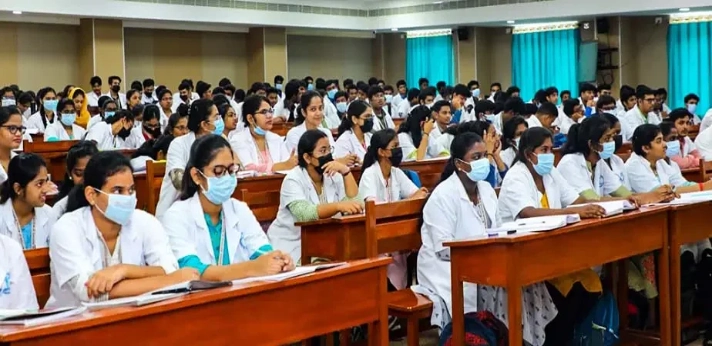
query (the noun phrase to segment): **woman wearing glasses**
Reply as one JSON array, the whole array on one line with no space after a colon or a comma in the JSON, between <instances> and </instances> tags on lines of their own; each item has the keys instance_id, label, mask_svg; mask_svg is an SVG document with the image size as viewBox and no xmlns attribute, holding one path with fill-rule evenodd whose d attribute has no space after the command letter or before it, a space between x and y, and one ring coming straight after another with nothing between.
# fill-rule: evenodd
<instances>
[{"instance_id":1,"label":"woman wearing glasses","mask_svg":"<svg viewBox=\"0 0 712 346\"><path fill-rule=\"evenodd\" d=\"M243 121L247 126L249 130L244 130L235 135L230 142L233 149L244 166L246 170L254 170L261 173L271 173L277 171L285 171L294 168L297 164L296 154L289 152L282 137L272 132L273 120L273 111L266 97L257 95L247 97L242 106Z\"/></svg>"},{"instance_id":2,"label":"woman wearing glasses","mask_svg":"<svg viewBox=\"0 0 712 346\"><path fill-rule=\"evenodd\" d=\"M21 113L16 107L13 106L9 107L4 107L0 108L0 183L4 182L8 178L7 173L10 160L17 155L14 151L20 148L25 130Z\"/></svg>"},{"instance_id":3,"label":"woman wearing glasses","mask_svg":"<svg viewBox=\"0 0 712 346\"><path fill-rule=\"evenodd\" d=\"M306 131L301 137L297 146L298 156L298 166L289 171L282 183L280 194L280 204L277 217L268 230L268 235L275 248L289 254L298 262L301 258L301 252L300 227L294 226L295 222L309 221L331 217L338 213L349 214L355 214L363 212L362 201L358 193L358 186L348 166L333 159L332 150L328 135L317 129Z\"/></svg>"},{"instance_id":4,"label":"woman wearing glasses","mask_svg":"<svg viewBox=\"0 0 712 346\"><path fill-rule=\"evenodd\" d=\"M294 269L294 263L289 255L273 249L254 215L246 203L230 198L237 185L236 173L238 170L233 153L228 142L220 136L210 135L197 140L192 147L189 161L185 171L180 198L167 211L163 220L163 225L168 234L171 247L181 268L192 268L197 270L203 280L222 281L274 274Z\"/></svg>"}]
</instances>

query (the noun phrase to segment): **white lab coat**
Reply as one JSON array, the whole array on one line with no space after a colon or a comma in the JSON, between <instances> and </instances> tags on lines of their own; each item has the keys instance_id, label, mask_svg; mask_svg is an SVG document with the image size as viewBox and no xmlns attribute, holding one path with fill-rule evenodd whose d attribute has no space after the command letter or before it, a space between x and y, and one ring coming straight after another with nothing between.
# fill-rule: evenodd
<instances>
[{"instance_id":1,"label":"white lab coat","mask_svg":"<svg viewBox=\"0 0 712 346\"><path fill-rule=\"evenodd\" d=\"M15 240L0 234L0 309L10 309L33 310L39 309L35 291L29 269L21 246Z\"/></svg>"},{"instance_id":2,"label":"white lab coat","mask_svg":"<svg viewBox=\"0 0 712 346\"><path fill-rule=\"evenodd\" d=\"M622 182L611 170L605 161L599 159L593 173L588 169L587 162L583 154L578 153L564 155L556 167L562 176L566 179L570 186L580 194L585 191L592 190L600 197L608 196L617 190L622 186Z\"/></svg>"},{"instance_id":3,"label":"white lab coat","mask_svg":"<svg viewBox=\"0 0 712 346\"><path fill-rule=\"evenodd\" d=\"M190 157L190 149L192 145L196 140L195 133L191 131L187 134L173 140L170 145L166 157L166 168L160 191L159 198L156 209L156 216L159 220L163 220L163 215L178 197L179 193L174 187L169 173L175 169L184 170Z\"/></svg>"},{"instance_id":4,"label":"white lab coat","mask_svg":"<svg viewBox=\"0 0 712 346\"><path fill-rule=\"evenodd\" d=\"M446 303L448 313L452 313L451 275L450 252L449 248L444 246L444 242L486 235L486 227L484 221L480 219L476 208L471 201L457 175L453 173L449 178L438 185L431 194L423 209L423 224L421 230L422 245L418 254L417 265L418 284L435 293ZM484 204L486 212L494 228L501 223L497 207L497 197L495 191L487 181L481 181L477 183L479 195ZM465 313L477 311L477 285L465 282L464 287Z\"/></svg>"},{"instance_id":5,"label":"white lab coat","mask_svg":"<svg viewBox=\"0 0 712 346\"><path fill-rule=\"evenodd\" d=\"M310 177L305 169L298 166L290 170L285 177L282 183L280 191L280 203L276 219L272 223L268 229L267 234L275 249L288 253L297 263L301 258L301 228L294 225L295 221L294 217L288 207L292 202L297 201L304 200L316 205L320 204L319 198ZM340 202L346 198L343 176L339 174L336 174L331 177L324 177L322 191L326 199L326 203Z\"/></svg>"},{"instance_id":6,"label":"white lab coat","mask_svg":"<svg viewBox=\"0 0 712 346\"><path fill-rule=\"evenodd\" d=\"M356 154L361 161L363 161L364 157L371 142L372 133L365 133L364 138L366 147L362 146L361 143L356 136L351 130L347 130L342 135L338 137L334 145L334 149L333 158L342 158L349 154Z\"/></svg>"},{"instance_id":7,"label":"white lab coat","mask_svg":"<svg viewBox=\"0 0 712 346\"><path fill-rule=\"evenodd\" d=\"M500 157L505 165L509 168L511 167L515 159L517 154L514 147L512 146L511 146L506 149L500 152Z\"/></svg>"},{"instance_id":8,"label":"white lab coat","mask_svg":"<svg viewBox=\"0 0 712 346\"><path fill-rule=\"evenodd\" d=\"M619 121L621 127L621 131L620 135L621 135L624 142L630 142L629 138L633 138L632 137L634 130L629 128L630 125L626 119L626 115L627 111L623 110L620 110L615 114Z\"/></svg>"},{"instance_id":9,"label":"white lab coat","mask_svg":"<svg viewBox=\"0 0 712 346\"><path fill-rule=\"evenodd\" d=\"M397 114L392 115L392 118L401 118L405 120L408 116L411 111L416 107L420 105L418 104L414 105L416 106L412 106L411 107L410 102L406 101L405 102L401 102L399 106L397 108Z\"/></svg>"},{"instance_id":10,"label":"white lab coat","mask_svg":"<svg viewBox=\"0 0 712 346\"><path fill-rule=\"evenodd\" d=\"M417 148L413 142L411 135L407 132L398 133L398 138L400 146L403 152L403 161L415 161L417 158ZM424 159L430 159L437 158L440 153L436 150L440 148L434 144L437 142L429 136L427 137L428 143L428 148ZM421 140L425 140L424 136Z\"/></svg>"},{"instance_id":11,"label":"white lab coat","mask_svg":"<svg viewBox=\"0 0 712 346\"><path fill-rule=\"evenodd\" d=\"M97 95L92 91L91 91L86 94L87 95L88 105L90 107L99 107L98 101L102 94Z\"/></svg>"},{"instance_id":12,"label":"white lab coat","mask_svg":"<svg viewBox=\"0 0 712 346\"><path fill-rule=\"evenodd\" d=\"M158 103L159 100L157 98L154 92L150 97L146 96L146 94L142 92L141 95L141 104L145 105L149 105Z\"/></svg>"},{"instance_id":13,"label":"white lab coat","mask_svg":"<svg viewBox=\"0 0 712 346\"><path fill-rule=\"evenodd\" d=\"M712 127L708 127L704 130L701 130L698 134L695 140L694 144L696 148L699 152L702 157L705 161L712 161ZM712 114L709 118L712 119Z\"/></svg>"},{"instance_id":14,"label":"white lab coat","mask_svg":"<svg viewBox=\"0 0 712 346\"><path fill-rule=\"evenodd\" d=\"M90 207L87 206L65 214L55 224L50 235L51 246L49 250L51 274L50 298L44 308L79 306L81 302L90 302L85 284L94 273L103 269L102 243L92 216ZM153 216L141 210L135 210L128 224L120 228L120 257L123 264L146 266L161 266L167 275L178 269L178 265L169 245L168 238L160 222ZM71 286L70 280L78 276L75 286Z\"/></svg>"},{"instance_id":15,"label":"white lab coat","mask_svg":"<svg viewBox=\"0 0 712 346\"><path fill-rule=\"evenodd\" d=\"M527 125L528 123L528 128L543 127L543 126L539 119L538 119L536 115L531 115L530 117L526 119Z\"/></svg>"},{"instance_id":16,"label":"white lab coat","mask_svg":"<svg viewBox=\"0 0 712 346\"><path fill-rule=\"evenodd\" d=\"M418 191L418 187L414 184L400 168L395 167L391 167L391 174L388 182L385 180L378 162L374 162L371 166L365 169L362 173L359 183L359 195L365 199L373 199L378 202L395 202L406 199Z\"/></svg>"},{"instance_id":17,"label":"white lab coat","mask_svg":"<svg viewBox=\"0 0 712 346\"><path fill-rule=\"evenodd\" d=\"M382 110L384 115L383 118L382 118L386 125L386 128L394 129L395 130L396 129L395 124L386 109L386 107L385 106ZM373 118L374 124L372 132L380 131L380 130L384 129L381 124L381 120L377 117L375 113L373 113Z\"/></svg>"},{"instance_id":18,"label":"white lab coat","mask_svg":"<svg viewBox=\"0 0 712 346\"><path fill-rule=\"evenodd\" d=\"M450 150L452 142L455 136L448 133L440 135L436 140L429 140L428 152L437 156L441 154L449 156L450 154Z\"/></svg>"},{"instance_id":19,"label":"white lab coat","mask_svg":"<svg viewBox=\"0 0 712 346\"><path fill-rule=\"evenodd\" d=\"M529 207L538 208L542 208L541 201L543 195L537 188L533 177L525 164L521 162L517 162L508 171L503 180L499 196L498 210L503 222L507 222L516 220L523 209ZM543 182L549 205L549 209L559 209L571 205L579 196L577 192L571 187L556 168L552 168L550 174L543 176Z\"/></svg>"},{"instance_id":20,"label":"white lab coat","mask_svg":"<svg viewBox=\"0 0 712 346\"><path fill-rule=\"evenodd\" d=\"M610 159L609 158L610 163L609 167L612 173L616 176L623 186L625 186L629 191L631 188L628 176L625 165L625 163L622 158L615 154L613 154Z\"/></svg>"},{"instance_id":21,"label":"white lab coat","mask_svg":"<svg viewBox=\"0 0 712 346\"><path fill-rule=\"evenodd\" d=\"M557 118L558 122L557 126L559 126L560 132L560 133L567 135L571 127L572 126L576 123L572 118L568 116L562 111L563 112L559 112L559 114ZM580 118L583 119L585 118Z\"/></svg>"},{"instance_id":22,"label":"white lab coat","mask_svg":"<svg viewBox=\"0 0 712 346\"><path fill-rule=\"evenodd\" d=\"M48 124L48 125L44 133L44 137L45 141L53 137L57 140L61 141L76 140L82 140L86 134L86 130L80 126L72 123L72 128L73 134L71 138L64 127L60 121L57 121L52 124Z\"/></svg>"},{"instance_id":23,"label":"white lab coat","mask_svg":"<svg viewBox=\"0 0 712 346\"><path fill-rule=\"evenodd\" d=\"M288 151L297 151L298 144L299 140L303 134L307 131L305 122L301 124L296 126L291 129L288 132L285 139L285 144ZM326 134L329 140L330 145L334 146L335 143L330 129L327 129L320 126L318 129Z\"/></svg>"},{"instance_id":24,"label":"white lab coat","mask_svg":"<svg viewBox=\"0 0 712 346\"><path fill-rule=\"evenodd\" d=\"M0 184L4 183L8 178L7 174L3 166L1 164L0 167ZM10 154L10 160L12 160L12 158L18 155L15 151L11 151Z\"/></svg>"},{"instance_id":25,"label":"white lab coat","mask_svg":"<svg viewBox=\"0 0 712 346\"><path fill-rule=\"evenodd\" d=\"M124 93L119 92L118 94L118 98L117 107L120 109L122 109L126 110L127 108L127 103L126 94ZM111 92L108 92L101 96L108 96L112 98L113 99L112 95L111 97ZM117 100L113 100L116 102ZM98 104L98 99L97 102Z\"/></svg>"},{"instance_id":26,"label":"white lab coat","mask_svg":"<svg viewBox=\"0 0 712 346\"><path fill-rule=\"evenodd\" d=\"M25 121L24 126L28 129L36 129L40 133L44 133L47 127L48 126L53 123L60 123L55 114L55 116L52 121L48 120L45 114L40 114L39 111L34 113L27 119L22 119ZM47 122L47 126L42 121L43 116Z\"/></svg>"},{"instance_id":27,"label":"white lab coat","mask_svg":"<svg viewBox=\"0 0 712 346\"><path fill-rule=\"evenodd\" d=\"M52 208L54 214L57 219L59 218L66 212L68 203L68 196L65 196L54 204Z\"/></svg>"},{"instance_id":28,"label":"white lab coat","mask_svg":"<svg viewBox=\"0 0 712 346\"><path fill-rule=\"evenodd\" d=\"M104 118L99 114L98 114L91 117L87 125L87 131L92 128L96 124L104 121Z\"/></svg>"},{"instance_id":29,"label":"white lab coat","mask_svg":"<svg viewBox=\"0 0 712 346\"><path fill-rule=\"evenodd\" d=\"M621 119L621 122L627 122L627 134L628 138L624 137L623 136L623 140L628 142L632 140L633 133L638 126L649 123L654 124L659 123L656 119L655 120L656 116L651 117L650 113L644 116L637 105L631 109L625 113L624 119Z\"/></svg>"},{"instance_id":30,"label":"white lab coat","mask_svg":"<svg viewBox=\"0 0 712 346\"><path fill-rule=\"evenodd\" d=\"M503 133L503 122L502 118L503 112L500 112L494 116L494 120L492 122L497 132L497 134L501 136Z\"/></svg>"},{"instance_id":31,"label":"white lab coat","mask_svg":"<svg viewBox=\"0 0 712 346\"><path fill-rule=\"evenodd\" d=\"M330 129L338 128L341 122L341 120L338 114L337 110L335 106L328 97L324 97L324 118L327 124Z\"/></svg>"},{"instance_id":32,"label":"white lab coat","mask_svg":"<svg viewBox=\"0 0 712 346\"><path fill-rule=\"evenodd\" d=\"M661 159L656 162L657 177L651 168L648 160L633 152L625 164L631 187L631 190L635 193L644 193L649 192L662 185L668 184L676 188L684 185L688 182L682 175L679 168L676 163L672 160L669 165L665 160Z\"/></svg>"},{"instance_id":33,"label":"white lab coat","mask_svg":"<svg viewBox=\"0 0 712 346\"><path fill-rule=\"evenodd\" d=\"M707 111L703 117L702 121L700 123L700 127L699 131L700 133L712 125L712 108Z\"/></svg>"},{"instance_id":34,"label":"white lab coat","mask_svg":"<svg viewBox=\"0 0 712 346\"><path fill-rule=\"evenodd\" d=\"M50 234L50 230L57 218L51 206L45 204L41 207L35 208L34 226L35 230L35 244L36 248L44 248L49 246L48 242ZM0 204L0 234L4 235L15 240L22 246L21 230L17 226L13 212L12 199L8 199L4 204Z\"/></svg>"},{"instance_id":35,"label":"white lab coat","mask_svg":"<svg viewBox=\"0 0 712 346\"><path fill-rule=\"evenodd\" d=\"M231 139L230 143L233 150L237 155L243 166L247 166L251 164L259 164L260 160L260 156L258 153L256 143L250 131L248 130L237 132ZM290 152L286 147L283 137L280 136L268 130L265 135L266 145L273 163L273 164L287 161L290 157Z\"/></svg>"},{"instance_id":36,"label":"white lab coat","mask_svg":"<svg viewBox=\"0 0 712 346\"><path fill-rule=\"evenodd\" d=\"M398 109L400 104L404 101L408 102L407 101L407 94L404 96L400 95L402 94L397 93L393 98L391 102L394 108Z\"/></svg>"},{"instance_id":37,"label":"white lab coat","mask_svg":"<svg viewBox=\"0 0 712 346\"><path fill-rule=\"evenodd\" d=\"M98 122L89 129L86 134L85 140L91 140L97 142L97 147L100 151L107 150L136 149L146 140L142 136L138 136L133 130L125 140L118 136L113 135L111 128L111 124L104 122Z\"/></svg>"},{"instance_id":38,"label":"white lab coat","mask_svg":"<svg viewBox=\"0 0 712 346\"><path fill-rule=\"evenodd\" d=\"M194 197L181 201L177 201L168 209L162 221L163 227L166 231L175 258L181 259L187 256L197 256L203 264L217 265L209 231L200 202L199 194L195 193ZM232 198L222 204L223 212L223 218L222 222L225 230L227 242L226 257L233 264L249 261L253 255L272 250L268 239L256 218L246 203Z\"/></svg>"}]
</instances>

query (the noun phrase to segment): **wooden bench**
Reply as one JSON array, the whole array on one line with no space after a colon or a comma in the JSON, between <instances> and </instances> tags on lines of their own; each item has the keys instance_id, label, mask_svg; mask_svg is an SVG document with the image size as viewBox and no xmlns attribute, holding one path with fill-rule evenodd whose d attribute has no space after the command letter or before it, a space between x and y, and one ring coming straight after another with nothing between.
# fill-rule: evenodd
<instances>
[{"instance_id":1,"label":"wooden bench","mask_svg":"<svg viewBox=\"0 0 712 346\"><path fill-rule=\"evenodd\" d=\"M50 294L51 277L50 276L50 260L47 247L39 249L27 250L23 252L28 265L32 279L34 288L36 293L39 306L43 307L49 298Z\"/></svg>"},{"instance_id":2,"label":"wooden bench","mask_svg":"<svg viewBox=\"0 0 712 346\"><path fill-rule=\"evenodd\" d=\"M276 218L280 202L280 190L273 191L253 192L241 188L239 199L247 204L259 222L262 223L271 222Z\"/></svg>"},{"instance_id":3,"label":"wooden bench","mask_svg":"<svg viewBox=\"0 0 712 346\"><path fill-rule=\"evenodd\" d=\"M53 182L61 182L64 178L66 171L66 161L67 153L72 146L79 141L36 142L23 141L23 152L36 154L40 156L46 161L48 173L49 173Z\"/></svg>"},{"instance_id":4,"label":"wooden bench","mask_svg":"<svg viewBox=\"0 0 712 346\"><path fill-rule=\"evenodd\" d=\"M153 215L155 215L157 203L160 195L160 191L163 179L166 173L165 171L166 167L166 161L146 161L146 173L144 179L135 179L136 186L136 190L143 189L145 196L145 202L142 206L141 202L142 198L138 198L138 191L137 193L137 197L139 201L138 209L142 209Z\"/></svg>"}]
</instances>

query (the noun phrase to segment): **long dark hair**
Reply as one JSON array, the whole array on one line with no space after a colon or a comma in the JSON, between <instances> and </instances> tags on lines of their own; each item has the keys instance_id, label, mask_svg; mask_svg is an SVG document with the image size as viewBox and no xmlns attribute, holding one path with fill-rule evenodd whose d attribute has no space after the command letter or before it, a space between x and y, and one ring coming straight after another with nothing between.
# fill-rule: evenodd
<instances>
[{"instance_id":1,"label":"long dark hair","mask_svg":"<svg viewBox=\"0 0 712 346\"><path fill-rule=\"evenodd\" d=\"M390 142L394 140L397 135L394 129L384 129L374 133L371 138L370 144L364 157L362 167L362 171L366 169L378 161L378 149L386 149Z\"/></svg>"},{"instance_id":2,"label":"long dark hair","mask_svg":"<svg viewBox=\"0 0 712 346\"><path fill-rule=\"evenodd\" d=\"M193 143L190 152L190 157L184 171L180 200L186 200L192 198L198 190L198 185L194 182L190 173L191 169L195 168L201 171L211 163L215 158L219 150L226 148L230 151L231 155L234 157L230 144L226 139L218 135L211 134L200 138Z\"/></svg>"},{"instance_id":3,"label":"long dark hair","mask_svg":"<svg viewBox=\"0 0 712 346\"><path fill-rule=\"evenodd\" d=\"M431 110L427 107L422 105L413 109L410 113L408 117L400 126L397 133L406 133L410 134L412 140L415 147L419 147L422 136L422 130L421 123L428 120L431 115Z\"/></svg>"},{"instance_id":4,"label":"long dark hair","mask_svg":"<svg viewBox=\"0 0 712 346\"><path fill-rule=\"evenodd\" d=\"M13 187L15 183L18 183L22 189L26 188L29 183L37 177L41 168L46 166L44 159L39 155L32 153L20 153L20 154L11 159L8 165L8 179L0 185L0 204L4 204L10 199L18 196Z\"/></svg>"},{"instance_id":5,"label":"long dark hair","mask_svg":"<svg viewBox=\"0 0 712 346\"><path fill-rule=\"evenodd\" d=\"M99 190L105 185L109 177L113 176L118 173L128 171L133 174L133 169L129 159L122 154L116 151L102 151L92 156L86 167L84 175L84 180L83 184L77 185L71 190L69 194L66 212L70 212L90 205L84 192L86 186Z\"/></svg>"},{"instance_id":6,"label":"long dark hair","mask_svg":"<svg viewBox=\"0 0 712 346\"><path fill-rule=\"evenodd\" d=\"M601 139L605 134L611 128L611 124L602 116L592 116L587 118L580 124L573 124L570 129L567 135L567 140L562 149L562 155L578 153L588 156L591 151L589 143L594 144L594 143L601 144Z\"/></svg>"},{"instance_id":7,"label":"long dark hair","mask_svg":"<svg viewBox=\"0 0 712 346\"><path fill-rule=\"evenodd\" d=\"M504 123L502 133L502 151L514 146L515 134L518 127L523 124L528 129L528 124L524 118L520 116L516 116Z\"/></svg>"},{"instance_id":8,"label":"long dark hair","mask_svg":"<svg viewBox=\"0 0 712 346\"><path fill-rule=\"evenodd\" d=\"M318 92L314 91L307 91L301 96L299 108L296 112L295 121L295 125L301 125L305 120L305 114L307 113L307 109L313 98L319 98L323 100L322 96Z\"/></svg>"},{"instance_id":9,"label":"long dark hair","mask_svg":"<svg viewBox=\"0 0 712 346\"><path fill-rule=\"evenodd\" d=\"M75 185L71 177L71 173L80 159L87 157L91 157L95 155L99 152L97 146L93 141L79 141L72 146L67 153L66 168L63 181L60 187L58 196L57 197L57 201L67 196Z\"/></svg>"},{"instance_id":10,"label":"long dark hair","mask_svg":"<svg viewBox=\"0 0 712 346\"><path fill-rule=\"evenodd\" d=\"M55 94L55 98L57 98L57 95L54 89L50 87L46 87L39 90L37 96L40 104L39 113L44 126L47 127L47 122L43 98L50 92ZM56 109L54 113L55 117L49 122L53 124L56 119L57 115ZM56 107L59 108L59 105Z\"/></svg>"},{"instance_id":11,"label":"long dark hair","mask_svg":"<svg viewBox=\"0 0 712 346\"><path fill-rule=\"evenodd\" d=\"M359 118L361 114L367 110L371 106L364 101L356 100L349 105L345 115L342 120L338 128L338 136L340 136L345 132L352 129L354 127L354 123L351 117Z\"/></svg>"},{"instance_id":12,"label":"long dark hair","mask_svg":"<svg viewBox=\"0 0 712 346\"><path fill-rule=\"evenodd\" d=\"M197 134L200 129L200 126L202 122L208 121L210 114L210 108L214 105L213 101L205 99L200 99L191 103L189 107L188 115L189 117L188 122L188 126L189 130Z\"/></svg>"}]
</instances>

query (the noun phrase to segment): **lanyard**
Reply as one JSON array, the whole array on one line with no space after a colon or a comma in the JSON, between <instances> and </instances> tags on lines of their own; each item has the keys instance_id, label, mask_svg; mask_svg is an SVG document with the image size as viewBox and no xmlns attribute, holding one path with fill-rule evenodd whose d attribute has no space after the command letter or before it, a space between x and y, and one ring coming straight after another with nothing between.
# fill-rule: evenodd
<instances>
[{"instance_id":1,"label":"lanyard","mask_svg":"<svg viewBox=\"0 0 712 346\"><path fill-rule=\"evenodd\" d=\"M217 266L222 266L223 265L225 249L226 228L225 223L226 225L226 221L224 217L224 212L221 212L221 232L219 249L218 256L218 261Z\"/></svg>"},{"instance_id":2,"label":"lanyard","mask_svg":"<svg viewBox=\"0 0 712 346\"><path fill-rule=\"evenodd\" d=\"M110 250L102 234L97 230L98 234L103 246L103 250L102 263L104 269L109 267L114 254ZM122 263L121 245L120 238L120 233L118 237L117 235L115 250L114 248L114 253L118 253L118 257L119 263Z\"/></svg>"},{"instance_id":3,"label":"lanyard","mask_svg":"<svg viewBox=\"0 0 712 346\"><path fill-rule=\"evenodd\" d=\"M20 226L19 220L13 208L13 215L16 226L18 230L20 241L22 245L25 250L32 249L36 248L35 240L36 228L35 230L36 224L34 215L31 221L32 226L32 230L30 236L30 247L28 248L25 247L25 241L24 236L21 225Z\"/></svg>"}]
</instances>

